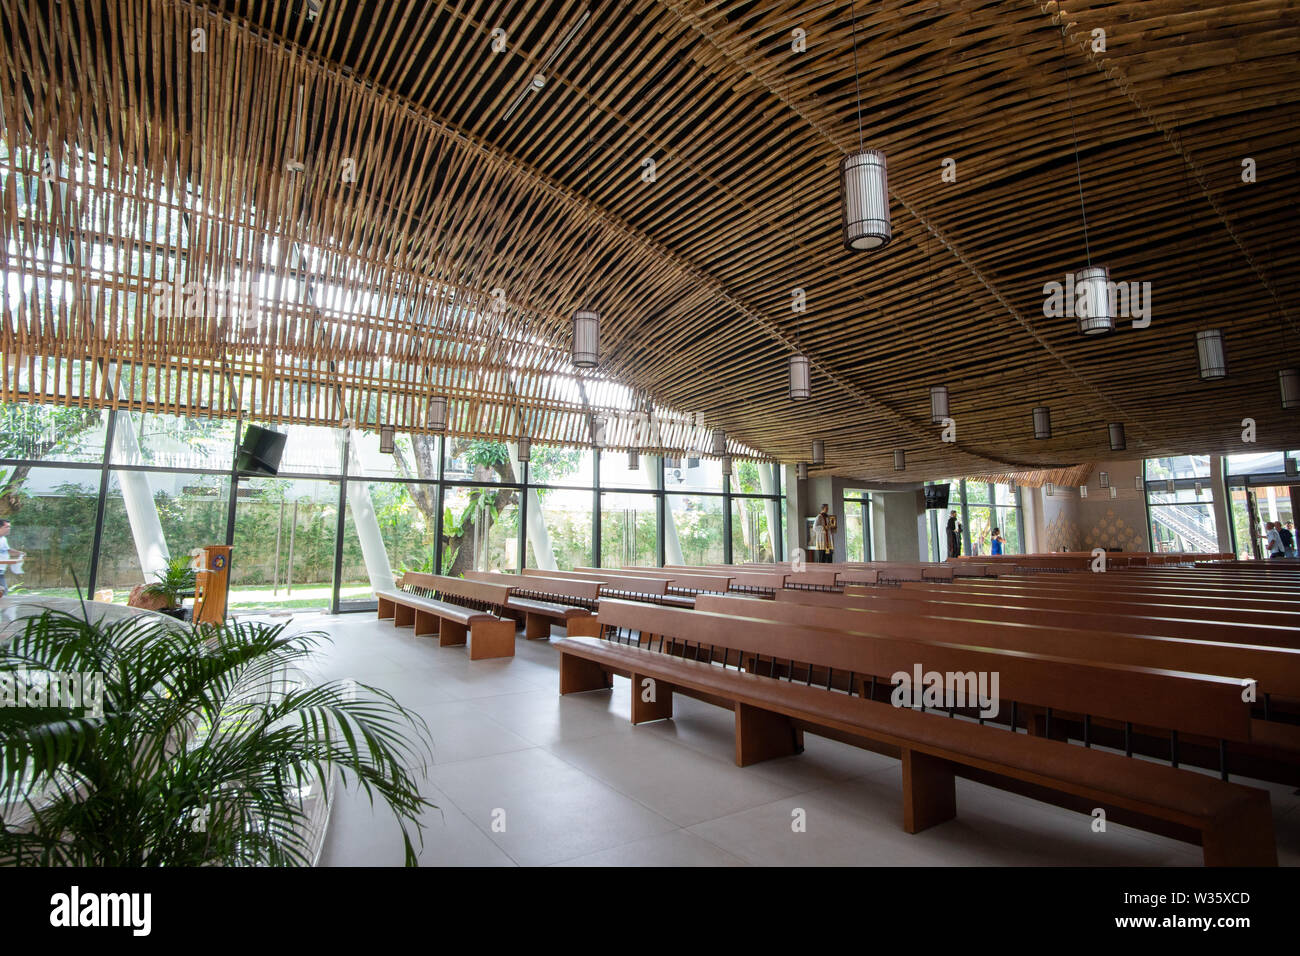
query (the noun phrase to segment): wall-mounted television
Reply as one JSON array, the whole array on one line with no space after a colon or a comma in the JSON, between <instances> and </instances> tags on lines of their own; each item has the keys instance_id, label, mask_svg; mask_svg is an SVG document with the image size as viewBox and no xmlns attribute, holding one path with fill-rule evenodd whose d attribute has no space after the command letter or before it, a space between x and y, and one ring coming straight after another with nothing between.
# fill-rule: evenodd
<instances>
[{"instance_id":1,"label":"wall-mounted television","mask_svg":"<svg viewBox=\"0 0 1300 956\"><path fill-rule=\"evenodd\" d=\"M949 502L949 483L930 485L925 486L925 500L927 509L947 509Z\"/></svg>"},{"instance_id":2,"label":"wall-mounted television","mask_svg":"<svg viewBox=\"0 0 1300 956\"><path fill-rule=\"evenodd\" d=\"M250 424L247 428L238 452L236 467L237 472L244 475L263 476L273 476L277 475L287 436L286 434Z\"/></svg>"}]
</instances>

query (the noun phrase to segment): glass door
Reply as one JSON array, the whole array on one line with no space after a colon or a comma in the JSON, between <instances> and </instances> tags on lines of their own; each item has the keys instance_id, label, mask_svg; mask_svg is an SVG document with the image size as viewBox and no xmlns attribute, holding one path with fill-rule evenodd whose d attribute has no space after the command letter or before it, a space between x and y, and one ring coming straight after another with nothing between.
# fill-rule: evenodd
<instances>
[{"instance_id":1,"label":"glass door","mask_svg":"<svg viewBox=\"0 0 1300 956\"><path fill-rule=\"evenodd\" d=\"M601 492L601 506L600 529L602 566L607 568L628 567L653 567L657 565L657 517L656 496L651 494Z\"/></svg>"},{"instance_id":2,"label":"glass door","mask_svg":"<svg viewBox=\"0 0 1300 956\"><path fill-rule=\"evenodd\" d=\"M250 611L275 609L328 610L333 606L335 553L339 514L339 481L313 478L241 478L237 485L229 605L231 611Z\"/></svg>"}]
</instances>

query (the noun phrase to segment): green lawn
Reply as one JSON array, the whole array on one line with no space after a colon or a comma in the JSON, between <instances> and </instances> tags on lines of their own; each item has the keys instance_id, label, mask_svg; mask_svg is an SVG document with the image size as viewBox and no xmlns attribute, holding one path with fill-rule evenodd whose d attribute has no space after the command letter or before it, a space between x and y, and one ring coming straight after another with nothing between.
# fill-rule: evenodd
<instances>
[{"instance_id":1,"label":"green lawn","mask_svg":"<svg viewBox=\"0 0 1300 956\"><path fill-rule=\"evenodd\" d=\"M290 594L281 586L275 594L270 586L240 587L231 590L228 607L232 610L323 609L328 607L331 588L329 584L313 584L302 586L295 585ZM23 594L54 597L77 598L77 591L73 588L48 588L34 590L16 589L10 592L15 596ZM340 600L363 600L371 597L372 591L368 585L353 585L341 587ZM112 603L125 604L129 594L129 589L113 589Z\"/></svg>"}]
</instances>

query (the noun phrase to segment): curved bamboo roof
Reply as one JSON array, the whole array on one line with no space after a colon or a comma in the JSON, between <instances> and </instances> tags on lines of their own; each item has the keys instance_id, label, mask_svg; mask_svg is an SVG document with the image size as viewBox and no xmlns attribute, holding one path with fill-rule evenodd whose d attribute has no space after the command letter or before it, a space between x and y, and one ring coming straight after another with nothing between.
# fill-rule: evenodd
<instances>
[{"instance_id":1,"label":"curved bamboo roof","mask_svg":"<svg viewBox=\"0 0 1300 956\"><path fill-rule=\"evenodd\" d=\"M893 449L907 450L907 478L1050 471L1109 457L1107 422L1126 424L1129 457L1242 450L1242 418L1254 418L1258 447L1295 446L1300 428L1278 402L1277 368L1300 363L1298 252L1300 21L1294 0L1065 2L876 0L851 4L737 1L536 2L69 0L54 5L2 0L3 222L7 267L28 283L6 282L0 397L300 421L425 429L431 395L451 396L453 434L587 443L592 413L611 420L610 448L647 442L633 412L653 408L664 426L651 447L686 448L696 423L726 430L732 452L807 461L812 437L826 440L827 473L893 479ZM1118 281L1150 283L1150 325L1085 339L1069 319L1044 316L1044 288L1092 258ZM878 253L851 253L842 246L837 163L859 146L859 88L863 143L887 152L894 241ZM576 371L568 361L571 312L584 305L602 313L600 367ZM1224 330L1230 377L1200 382L1193 334L1209 326ZM811 357L813 399L788 401L786 360L798 348ZM929 422L929 387L949 386L956 441ZM1050 404L1055 437L1034 441L1029 410ZM229 301L243 282L260 292L255 316ZM205 293L196 307L175 291L195 281Z\"/></svg>"}]
</instances>

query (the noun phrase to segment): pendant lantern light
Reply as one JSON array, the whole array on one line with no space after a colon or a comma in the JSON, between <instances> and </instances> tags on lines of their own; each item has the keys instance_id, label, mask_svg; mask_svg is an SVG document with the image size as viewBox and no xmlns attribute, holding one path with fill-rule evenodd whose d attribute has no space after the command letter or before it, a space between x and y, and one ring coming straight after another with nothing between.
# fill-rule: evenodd
<instances>
[{"instance_id":1,"label":"pendant lantern light","mask_svg":"<svg viewBox=\"0 0 1300 956\"><path fill-rule=\"evenodd\" d=\"M1109 490L1110 492L1110 497L1115 500L1118 496L1118 489L1114 486L1110 486Z\"/></svg>"},{"instance_id":2,"label":"pendant lantern light","mask_svg":"<svg viewBox=\"0 0 1300 956\"><path fill-rule=\"evenodd\" d=\"M1100 487L1105 488L1110 488L1109 476L1107 471L1100 471L1099 478Z\"/></svg>"},{"instance_id":3,"label":"pendant lantern light","mask_svg":"<svg viewBox=\"0 0 1300 956\"><path fill-rule=\"evenodd\" d=\"M1227 370L1222 331L1218 329L1206 329L1196 332L1197 358L1200 378L1205 381L1221 380L1227 376Z\"/></svg>"},{"instance_id":4,"label":"pendant lantern light","mask_svg":"<svg viewBox=\"0 0 1300 956\"><path fill-rule=\"evenodd\" d=\"M1110 296L1109 269L1102 266L1088 266L1075 274L1075 296L1079 332L1084 335L1094 335L1113 331L1116 323L1115 305Z\"/></svg>"},{"instance_id":5,"label":"pendant lantern light","mask_svg":"<svg viewBox=\"0 0 1300 956\"><path fill-rule=\"evenodd\" d=\"M1111 451L1122 451L1126 449L1125 426L1121 423L1110 423L1108 427L1109 435L1109 446Z\"/></svg>"},{"instance_id":6,"label":"pendant lantern light","mask_svg":"<svg viewBox=\"0 0 1300 956\"><path fill-rule=\"evenodd\" d=\"M801 462L797 464L797 475L798 479L803 480L808 478L808 464Z\"/></svg>"},{"instance_id":7,"label":"pendant lantern light","mask_svg":"<svg viewBox=\"0 0 1300 956\"><path fill-rule=\"evenodd\" d=\"M809 361L806 355L800 354L792 354L789 360L789 396L792 401L805 401L809 399L811 394Z\"/></svg>"},{"instance_id":8,"label":"pendant lantern light","mask_svg":"<svg viewBox=\"0 0 1300 956\"><path fill-rule=\"evenodd\" d=\"M526 436L522 436L518 439L517 448L517 460L521 463L528 463L530 460L531 446L531 439Z\"/></svg>"},{"instance_id":9,"label":"pendant lantern light","mask_svg":"<svg viewBox=\"0 0 1300 956\"><path fill-rule=\"evenodd\" d=\"M1202 492L1202 486L1201 482L1197 481L1194 486L1195 494L1198 500Z\"/></svg>"},{"instance_id":10,"label":"pendant lantern light","mask_svg":"<svg viewBox=\"0 0 1300 956\"><path fill-rule=\"evenodd\" d=\"M895 450L893 454L894 458L894 471L906 471L905 450Z\"/></svg>"},{"instance_id":11,"label":"pendant lantern light","mask_svg":"<svg viewBox=\"0 0 1300 956\"><path fill-rule=\"evenodd\" d=\"M1032 415L1034 434L1035 439L1050 439L1052 435L1050 408L1044 405L1033 407Z\"/></svg>"},{"instance_id":12,"label":"pendant lantern light","mask_svg":"<svg viewBox=\"0 0 1300 956\"><path fill-rule=\"evenodd\" d=\"M381 454L393 454L395 450L395 429L393 425L389 424L385 424L380 427L379 436L379 450Z\"/></svg>"},{"instance_id":13,"label":"pendant lantern light","mask_svg":"<svg viewBox=\"0 0 1300 956\"><path fill-rule=\"evenodd\" d=\"M726 437L724 431L720 429L716 429L711 433L712 447L712 452L716 455L725 455L727 446Z\"/></svg>"},{"instance_id":14,"label":"pendant lantern light","mask_svg":"<svg viewBox=\"0 0 1300 956\"><path fill-rule=\"evenodd\" d=\"M820 439L815 439L812 443L812 452L811 463L814 465L825 465L825 441Z\"/></svg>"},{"instance_id":15,"label":"pendant lantern light","mask_svg":"<svg viewBox=\"0 0 1300 956\"><path fill-rule=\"evenodd\" d=\"M880 249L888 245L892 237L890 218L886 157L882 150L864 148L862 132L860 78L857 61L855 4L851 4L852 34L859 137L859 150L841 159L840 170L844 245L848 250L859 251Z\"/></svg>"},{"instance_id":16,"label":"pendant lantern light","mask_svg":"<svg viewBox=\"0 0 1300 956\"><path fill-rule=\"evenodd\" d=\"M599 330L600 316L598 312L588 309L580 309L574 312L572 319L573 332L571 361L574 366L581 368L596 367L599 359Z\"/></svg>"},{"instance_id":17,"label":"pendant lantern light","mask_svg":"<svg viewBox=\"0 0 1300 956\"><path fill-rule=\"evenodd\" d=\"M1054 483L1050 481L1046 481L1044 486L1045 488L1045 494L1048 498L1054 496Z\"/></svg>"},{"instance_id":18,"label":"pendant lantern light","mask_svg":"<svg viewBox=\"0 0 1300 956\"><path fill-rule=\"evenodd\" d=\"M726 478L730 477L732 473L732 459L730 455L726 455L721 458L722 476Z\"/></svg>"},{"instance_id":19,"label":"pendant lantern light","mask_svg":"<svg viewBox=\"0 0 1300 956\"><path fill-rule=\"evenodd\" d=\"M1166 495L1172 496L1176 494L1176 488L1174 479L1166 479Z\"/></svg>"},{"instance_id":20,"label":"pendant lantern light","mask_svg":"<svg viewBox=\"0 0 1300 956\"><path fill-rule=\"evenodd\" d=\"M640 451L637 449L630 449L627 454L627 469L630 471L640 470Z\"/></svg>"},{"instance_id":21,"label":"pendant lantern light","mask_svg":"<svg viewBox=\"0 0 1300 956\"><path fill-rule=\"evenodd\" d=\"M1300 369L1294 368L1279 369L1278 376L1282 409L1291 409L1300 408Z\"/></svg>"},{"instance_id":22,"label":"pendant lantern light","mask_svg":"<svg viewBox=\"0 0 1300 956\"><path fill-rule=\"evenodd\" d=\"M437 396L430 399L428 417L428 427L435 431L441 431L446 428L448 419L448 399L444 396Z\"/></svg>"},{"instance_id":23,"label":"pendant lantern light","mask_svg":"<svg viewBox=\"0 0 1300 956\"><path fill-rule=\"evenodd\" d=\"M930 389L931 411L931 422L935 424L942 423L949 415L949 396L947 386L935 386Z\"/></svg>"},{"instance_id":24,"label":"pendant lantern light","mask_svg":"<svg viewBox=\"0 0 1300 956\"><path fill-rule=\"evenodd\" d=\"M1284 454L1284 466L1285 474L1289 477L1296 477L1300 472L1300 463L1297 463L1296 459Z\"/></svg>"},{"instance_id":25,"label":"pendant lantern light","mask_svg":"<svg viewBox=\"0 0 1300 956\"><path fill-rule=\"evenodd\" d=\"M593 446L597 448L604 448L605 444L606 420L600 416L592 416L590 421L592 441Z\"/></svg>"},{"instance_id":26,"label":"pendant lantern light","mask_svg":"<svg viewBox=\"0 0 1300 956\"><path fill-rule=\"evenodd\" d=\"M1081 498L1086 498L1088 495L1088 486L1085 484L1080 486L1079 492Z\"/></svg>"},{"instance_id":27,"label":"pendant lantern light","mask_svg":"<svg viewBox=\"0 0 1300 956\"><path fill-rule=\"evenodd\" d=\"M1140 475L1135 476L1135 490L1140 492L1145 490L1145 484L1143 476L1139 474Z\"/></svg>"}]
</instances>

